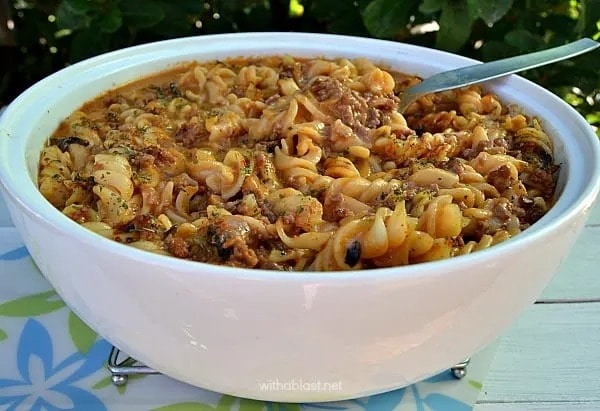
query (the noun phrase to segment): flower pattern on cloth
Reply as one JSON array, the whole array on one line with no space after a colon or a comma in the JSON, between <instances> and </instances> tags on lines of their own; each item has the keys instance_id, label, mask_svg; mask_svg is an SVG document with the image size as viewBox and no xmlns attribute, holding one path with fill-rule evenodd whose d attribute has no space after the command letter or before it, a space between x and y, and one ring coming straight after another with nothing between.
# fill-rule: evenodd
<instances>
[{"instance_id":1,"label":"flower pattern on cloth","mask_svg":"<svg viewBox=\"0 0 600 411\"><path fill-rule=\"evenodd\" d=\"M17 358L17 366L21 379L0 379L0 405L8 406L7 410L62 410L83 409L91 411L107 410L103 403L92 392L74 385L79 381L93 374L101 368L106 358L106 351L109 347L108 343L104 340L97 341L85 356L77 351L57 363L54 358L52 341L46 328L38 321L30 318L25 324L18 343Z\"/></svg>"}]
</instances>

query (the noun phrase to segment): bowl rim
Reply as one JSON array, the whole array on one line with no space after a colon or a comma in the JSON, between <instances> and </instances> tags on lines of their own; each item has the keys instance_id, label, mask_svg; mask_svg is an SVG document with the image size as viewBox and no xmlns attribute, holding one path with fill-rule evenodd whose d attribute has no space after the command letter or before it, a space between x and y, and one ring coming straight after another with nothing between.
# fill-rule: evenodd
<instances>
[{"instance_id":1,"label":"bowl rim","mask_svg":"<svg viewBox=\"0 0 600 411\"><path fill-rule=\"evenodd\" d=\"M345 49L378 46L397 48L398 52L410 54L427 53L434 56L443 56L452 61L452 65L444 68L450 69L479 62L451 53L419 46L378 39L329 34L280 32L256 32L193 36L138 45L106 53L81 61L56 72L34 84L15 99L0 116L0 185L7 198L15 202L20 210L39 222L89 245L131 260L138 261L184 272L283 281L304 281L308 280L358 282L373 280L445 275L445 270L449 265L469 267L486 265L496 261L498 257L517 248L525 248L529 244L557 231L561 226L592 205L600 189L600 145L591 127L578 112L557 96L530 81L516 75L510 75L510 81L541 93L553 104L566 111L570 120L574 121L581 130L581 139L589 143L593 162L587 182L570 204L554 218L541 220L515 237L485 250L444 260L384 268L343 271L292 271L283 273L273 270L233 267L192 261L145 251L107 239L81 226L68 218L46 201L33 183L34 190L29 186L18 183L10 169L12 165L19 165L21 169L27 169L26 152L18 156L9 156L10 133L19 130L20 117L19 111L28 109L27 104L39 97L40 92L56 87L67 79L85 76L86 70L120 62L126 63L137 55L148 56L157 52L156 60L161 60L160 51L169 50L176 54L177 47L193 42L197 43L198 55L202 55L201 44L212 41L263 42L259 50L265 50L272 43L278 45L287 42L306 42L305 47L314 52L314 56L323 55L322 42L339 44ZM27 195L39 201L26 201ZM561 194L553 208L561 203ZM238 55L244 55L244 49L239 49ZM564 190L570 185L567 180ZM84 82L91 81L84 77Z\"/></svg>"}]
</instances>

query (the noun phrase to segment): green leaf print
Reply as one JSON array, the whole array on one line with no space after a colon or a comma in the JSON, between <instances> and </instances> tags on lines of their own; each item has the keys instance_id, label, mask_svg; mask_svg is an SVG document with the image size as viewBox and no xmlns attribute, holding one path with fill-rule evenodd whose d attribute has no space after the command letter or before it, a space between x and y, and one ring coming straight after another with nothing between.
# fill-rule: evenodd
<instances>
[{"instance_id":1,"label":"green leaf print","mask_svg":"<svg viewBox=\"0 0 600 411\"><path fill-rule=\"evenodd\" d=\"M110 375L103 378L92 386L91 388L94 389L94 390L103 388L107 386L111 385L112 381L111 378L113 377L111 376Z\"/></svg>"},{"instance_id":2,"label":"green leaf print","mask_svg":"<svg viewBox=\"0 0 600 411\"><path fill-rule=\"evenodd\" d=\"M0 316L17 317L30 317L49 313L64 307L66 305L62 300L51 297L56 297L56 293L53 289L48 291L23 297L0 304Z\"/></svg>"},{"instance_id":3,"label":"green leaf print","mask_svg":"<svg viewBox=\"0 0 600 411\"><path fill-rule=\"evenodd\" d=\"M468 383L473 387L479 390L481 390L483 385L481 382L474 380L468 380Z\"/></svg>"},{"instance_id":4,"label":"green leaf print","mask_svg":"<svg viewBox=\"0 0 600 411\"><path fill-rule=\"evenodd\" d=\"M97 334L91 329L78 317L73 313L73 312L69 312L68 320L68 324L69 332L71 338L78 351L83 354L87 353L97 339Z\"/></svg>"},{"instance_id":5,"label":"green leaf print","mask_svg":"<svg viewBox=\"0 0 600 411\"><path fill-rule=\"evenodd\" d=\"M218 411L230 411L237 399L237 398L232 396L226 395L222 395L216 406L215 410Z\"/></svg>"},{"instance_id":6,"label":"green leaf print","mask_svg":"<svg viewBox=\"0 0 600 411\"><path fill-rule=\"evenodd\" d=\"M8 336L6 332L0 329L0 341L2 341L8 338Z\"/></svg>"},{"instance_id":7,"label":"green leaf print","mask_svg":"<svg viewBox=\"0 0 600 411\"><path fill-rule=\"evenodd\" d=\"M250 399L242 398L239 401L239 411L262 411L265 407L265 402L263 401L254 400Z\"/></svg>"}]
</instances>

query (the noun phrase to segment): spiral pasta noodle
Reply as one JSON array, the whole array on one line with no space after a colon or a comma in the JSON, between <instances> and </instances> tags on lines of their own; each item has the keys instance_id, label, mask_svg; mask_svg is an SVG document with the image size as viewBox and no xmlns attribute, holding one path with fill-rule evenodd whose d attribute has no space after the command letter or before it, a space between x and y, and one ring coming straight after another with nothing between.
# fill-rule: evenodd
<instances>
[{"instance_id":1,"label":"spiral pasta noodle","mask_svg":"<svg viewBox=\"0 0 600 411\"><path fill-rule=\"evenodd\" d=\"M553 204L558 168L554 160L552 142L540 123L477 86L422 96L402 114L398 112L398 93L421 80L365 59L294 58L288 55L189 63L115 89L92 100L66 118L50 138L40 157L38 180L40 192L69 218L102 236L148 251L201 262L278 270L347 270L416 264L478 252L514 237L544 216Z\"/></svg>"}]
</instances>

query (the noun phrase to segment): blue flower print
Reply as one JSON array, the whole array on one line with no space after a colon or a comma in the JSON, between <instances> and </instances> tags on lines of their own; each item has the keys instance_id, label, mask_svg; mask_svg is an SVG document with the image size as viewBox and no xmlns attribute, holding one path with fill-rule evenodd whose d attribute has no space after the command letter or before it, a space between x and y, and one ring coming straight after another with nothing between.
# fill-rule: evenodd
<instances>
[{"instance_id":1,"label":"blue flower print","mask_svg":"<svg viewBox=\"0 0 600 411\"><path fill-rule=\"evenodd\" d=\"M13 261L25 258L29 256L29 253L25 246L23 246L16 249L0 254L0 261Z\"/></svg>"},{"instance_id":2,"label":"blue flower print","mask_svg":"<svg viewBox=\"0 0 600 411\"><path fill-rule=\"evenodd\" d=\"M0 407L7 406L6 411L20 410L47 411L74 410L105 411L106 407L94 394L73 384L84 378L88 377L102 367L109 349L109 344L104 340L97 340L85 356L80 353L76 352L54 366L53 345L49 334L42 324L34 319L29 319L25 325L18 343L17 354L17 366L22 380L4 379L0 378Z\"/></svg>"}]
</instances>

